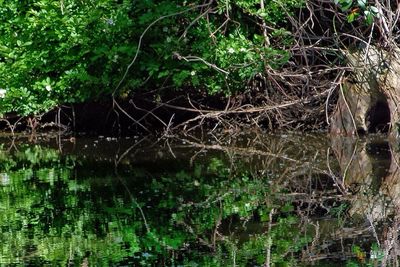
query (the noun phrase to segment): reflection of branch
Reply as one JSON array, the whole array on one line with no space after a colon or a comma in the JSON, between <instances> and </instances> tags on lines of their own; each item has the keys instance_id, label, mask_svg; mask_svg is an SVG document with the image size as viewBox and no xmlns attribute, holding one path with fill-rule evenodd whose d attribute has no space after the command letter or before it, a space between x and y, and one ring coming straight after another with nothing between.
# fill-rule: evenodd
<instances>
[{"instance_id":1,"label":"reflection of branch","mask_svg":"<svg viewBox=\"0 0 400 267\"><path fill-rule=\"evenodd\" d=\"M356 141L352 155L343 173L343 179L342 183L345 184L345 180L347 175L347 172L354 158L357 148L357 143Z\"/></svg>"},{"instance_id":2,"label":"reflection of branch","mask_svg":"<svg viewBox=\"0 0 400 267\"><path fill-rule=\"evenodd\" d=\"M245 148L232 146L212 145L208 145L206 144L193 142L187 139L183 139L187 145L177 146L175 147L190 147L199 148L203 150L219 150L224 152L229 155L233 154L249 156L250 155L258 155L281 159L294 163L298 164L302 167L307 167L312 170L331 177L332 173L326 170L320 168L314 165L314 166L309 163L305 166L305 162L291 158L282 154L269 152L253 148L248 148L250 147ZM301 173L292 172L292 175L301 175L305 173L299 172Z\"/></svg>"},{"instance_id":3,"label":"reflection of branch","mask_svg":"<svg viewBox=\"0 0 400 267\"><path fill-rule=\"evenodd\" d=\"M229 191L224 193L223 195L219 196L213 200L211 199L215 196L212 195L210 196L205 200L201 202L197 203L189 203L185 204L185 203L180 206L184 207L188 207L192 206L197 207L209 207L210 204L213 204L217 202L221 202L223 199L229 195L234 193L236 191L231 190Z\"/></svg>"},{"instance_id":4,"label":"reflection of branch","mask_svg":"<svg viewBox=\"0 0 400 267\"><path fill-rule=\"evenodd\" d=\"M312 242L311 243L310 247L308 249L308 254L310 258L311 256L316 254L316 249L318 242L318 241L320 238L320 226L318 221L314 222L316 223L310 222L310 225L313 225L315 229L315 235Z\"/></svg>"},{"instance_id":5,"label":"reflection of branch","mask_svg":"<svg viewBox=\"0 0 400 267\"><path fill-rule=\"evenodd\" d=\"M314 191L311 196L309 193L301 193L293 192L295 193L276 194L279 199L287 200L286 201L290 200L294 202L302 201L310 204L315 203L315 204L324 202L325 201L330 201L334 200L339 201L350 201L350 200L355 198L355 196L348 195L344 196L341 194L335 194L327 195L330 193L335 193L333 192L328 192L324 191L317 195ZM305 199L308 197L312 197L313 198Z\"/></svg>"},{"instance_id":6,"label":"reflection of branch","mask_svg":"<svg viewBox=\"0 0 400 267\"><path fill-rule=\"evenodd\" d=\"M168 138L166 141L167 146L169 150L169 151L174 158L176 159L176 156L173 151L169 143Z\"/></svg>"},{"instance_id":7,"label":"reflection of branch","mask_svg":"<svg viewBox=\"0 0 400 267\"><path fill-rule=\"evenodd\" d=\"M213 249L213 246L209 242L198 236L197 235L191 226L184 222L185 221L179 220L181 221L177 221L177 224L185 227L187 231L197 237L197 238L200 242L202 244L206 246L211 249Z\"/></svg>"},{"instance_id":8,"label":"reflection of branch","mask_svg":"<svg viewBox=\"0 0 400 267\"><path fill-rule=\"evenodd\" d=\"M366 215L367 219L370 224L370 227L375 238L379 248L380 246L381 248L381 245L375 228L372 215L373 214L369 213L367 214Z\"/></svg>"},{"instance_id":9,"label":"reflection of branch","mask_svg":"<svg viewBox=\"0 0 400 267\"><path fill-rule=\"evenodd\" d=\"M222 220L223 213L222 202L223 201L219 201L219 213L218 218L215 225L213 233L212 242L214 250L216 249L216 240L217 234L219 235L218 229L221 224Z\"/></svg>"},{"instance_id":10,"label":"reflection of branch","mask_svg":"<svg viewBox=\"0 0 400 267\"><path fill-rule=\"evenodd\" d=\"M264 267L270 267L271 252L272 242L272 235L271 231L272 227L272 218L276 210L272 209L269 214L268 232L267 249L266 261L264 265Z\"/></svg>"},{"instance_id":11,"label":"reflection of branch","mask_svg":"<svg viewBox=\"0 0 400 267\"><path fill-rule=\"evenodd\" d=\"M150 233L150 228L148 224L144 213L142 208L140 206L136 199L131 192L129 188L125 182L119 175L117 171L115 173L117 177L123 185L127 191L131 199L131 200L139 210L141 214L141 216L143 220L147 233Z\"/></svg>"},{"instance_id":12,"label":"reflection of branch","mask_svg":"<svg viewBox=\"0 0 400 267\"><path fill-rule=\"evenodd\" d=\"M392 226L386 231L385 238L383 246L384 256L382 262L382 266L392 266L391 264L393 260L398 260L398 255L400 255L400 245L398 239L398 233L400 226L399 209L396 209L396 214L393 221Z\"/></svg>"},{"instance_id":13,"label":"reflection of branch","mask_svg":"<svg viewBox=\"0 0 400 267\"><path fill-rule=\"evenodd\" d=\"M117 171L115 173L117 177L123 185L127 191L131 199L131 200L139 210L145 226L147 233L150 233L150 228L148 224L143 210L140 206L136 199L131 192L125 182L119 175Z\"/></svg>"},{"instance_id":14,"label":"reflection of branch","mask_svg":"<svg viewBox=\"0 0 400 267\"><path fill-rule=\"evenodd\" d=\"M131 199L131 200L136 206L139 210L143 220L147 233L150 233L150 228L148 224L143 210L140 206L136 199L131 192L129 188L125 182L120 176L117 168L122 159L134 148L144 140L147 138L144 138L130 147L124 152L118 160L116 157L115 164L115 174L125 188L129 195Z\"/></svg>"},{"instance_id":15,"label":"reflection of branch","mask_svg":"<svg viewBox=\"0 0 400 267\"><path fill-rule=\"evenodd\" d=\"M131 146L121 154L121 156L116 155L116 156L118 160L115 161L115 168L117 168L119 164L122 160L132 149L136 147L145 140L147 140L147 138L145 137L138 141L134 144Z\"/></svg>"},{"instance_id":16,"label":"reflection of branch","mask_svg":"<svg viewBox=\"0 0 400 267\"><path fill-rule=\"evenodd\" d=\"M342 194L347 194L347 190L345 185L344 182L344 177L342 181L333 173L333 172L330 166L330 147L328 147L326 155L326 164L330 175L329 176L333 178L333 183L337 185ZM347 167L346 170L347 172Z\"/></svg>"},{"instance_id":17,"label":"reflection of branch","mask_svg":"<svg viewBox=\"0 0 400 267\"><path fill-rule=\"evenodd\" d=\"M256 149L249 148L245 148L229 146L230 147L218 145L209 145L200 143L196 143L185 139L185 142L189 144L185 146L200 148L202 149L215 150L221 150L229 153L232 152L243 155L248 155L253 154L267 156L284 159L293 162L298 163L302 163L302 162L286 156L269 152L264 151Z\"/></svg>"}]
</instances>

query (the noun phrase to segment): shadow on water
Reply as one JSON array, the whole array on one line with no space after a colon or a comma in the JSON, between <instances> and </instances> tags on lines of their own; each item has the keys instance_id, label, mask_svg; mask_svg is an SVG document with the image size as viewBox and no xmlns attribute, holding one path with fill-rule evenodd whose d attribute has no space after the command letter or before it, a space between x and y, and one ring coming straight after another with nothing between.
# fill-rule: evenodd
<instances>
[{"instance_id":1,"label":"shadow on water","mask_svg":"<svg viewBox=\"0 0 400 267\"><path fill-rule=\"evenodd\" d=\"M107 265L119 266L310 266L358 266L395 265L400 251L397 231L400 226L400 181L398 144L378 135L366 138L332 137L320 134L298 134L292 133L264 135L252 133L248 134L209 136L189 136L159 140L132 138L63 139L59 137L44 136L33 139L4 137L0 139L0 237L2 244L0 251L0 264L87 266Z\"/></svg>"}]
</instances>

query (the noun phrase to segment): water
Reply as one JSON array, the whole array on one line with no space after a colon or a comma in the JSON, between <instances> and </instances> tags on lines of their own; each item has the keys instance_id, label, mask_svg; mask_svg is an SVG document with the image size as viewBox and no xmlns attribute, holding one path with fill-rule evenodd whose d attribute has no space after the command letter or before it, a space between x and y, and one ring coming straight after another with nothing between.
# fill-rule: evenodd
<instances>
[{"instance_id":1,"label":"water","mask_svg":"<svg viewBox=\"0 0 400 267\"><path fill-rule=\"evenodd\" d=\"M208 136L190 136L158 140L149 138L78 138L74 139L46 136L30 138L18 137L4 137L0 139L0 265L61 266L325 266L354 266L395 265L400 251L397 231L400 225L400 181L398 144L378 135L362 139L331 137L321 134L299 134L291 133L268 135L253 133L247 134Z\"/></svg>"}]
</instances>

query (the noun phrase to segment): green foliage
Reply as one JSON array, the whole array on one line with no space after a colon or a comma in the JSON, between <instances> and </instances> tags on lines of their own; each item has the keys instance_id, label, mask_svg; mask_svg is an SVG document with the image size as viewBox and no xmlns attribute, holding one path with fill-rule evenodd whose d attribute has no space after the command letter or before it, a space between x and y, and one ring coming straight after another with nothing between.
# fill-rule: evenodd
<instances>
[{"instance_id":1,"label":"green foliage","mask_svg":"<svg viewBox=\"0 0 400 267\"><path fill-rule=\"evenodd\" d=\"M124 264L146 266L154 266L162 262L166 265L182 264L193 267L195 263L204 266L231 265L233 256L240 267L257 262L261 265L265 260L265 250L271 246L271 263L279 265L296 262L295 255L312 240L303 231L290 203L275 200L269 192L269 180L250 176L243 169L233 173L222 159L214 158L190 168L162 174L151 174L138 168L120 170L128 179L121 184L122 177L115 177L112 168L105 166L106 172L88 162L79 163L75 157L61 155L57 150L36 146L19 146L18 152L8 153L5 149L0 150L0 161L2 169L0 176L0 237L4 245L0 248L0 264L45 265L81 265L86 261L92 266L106 266ZM268 216L274 207L273 225L270 232L257 233L243 242L233 235L226 235L215 243L216 253L204 253L210 249L197 244L199 240L212 245L212 233L221 220L232 220L236 226L243 225L262 209ZM259 223L260 230L270 223L268 219Z\"/></svg>"},{"instance_id":2,"label":"green foliage","mask_svg":"<svg viewBox=\"0 0 400 267\"><path fill-rule=\"evenodd\" d=\"M349 207L349 204L344 202L345 203L341 203L337 206L332 207L329 212L331 215L337 217L338 219L344 217L343 215L346 213ZM335 202L334 204L336 204Z\"/></svg>"},{"instance_id":3,"label":"green foliage","mask_svg":"<svg viewBox=\"0 0 400 267\"><path fill-rule=\"evenodd\" d=\"M0 115L13 111L21 115L36 114L46 111L62 103L82 102L91 99L96 99L111 95L121 80L127 66L138 51L138 57L116 95L124 97L140 89L149 89L170 87L178 89L194 88L201 93L223 93L228 94L244 89L246 84L256 73L263 72L266 66L278 68L287 62L289 55L285 47L291 44L291 38L284 26L285 18L302 5L303 1L291 0L265 1L265 8L261 9L258 1L251 0L231 1L219 1L201 9L202 1L151 1L106 0L102 1L67 1L33 0L31 1L3 1L0 10ZM267 33L273 45L265 47L265 36L262 36L261 21L274 30Z\"/></svg>"},{"instance_id":4,"label":"green foliage","mask_svg":"<svg viewBox=\"0 0 400 267\"><path fill-rule=\"evenodd\" d=\"M226 2L231 3L235 5L240 8L243 12L255 16L263 18L267 23L271 25L275 25L281 23L286 20L288 15L292 17L294 9L302 7L305 2L296 0L272 1L270 0L264 1L264 9L260 9L260 0L247 0L231 1L228 0L224 1L219 1L221 6L225 5Z\"/></svg>"},{"instance_id":5,"label":"green foliage","mask_svg":"<svg viewBox=\"0 0 400 267\"><path fill-rule=\"evenodd\" d=\"M384 258L385 253L384 252L379 246L378 244L374 243L371 246L369 253L369 258L366 257L368 253L368 252L364 250L364 249L357 245L353 245L352 248L352 254L353 252L355 259L351 260L346 263L346 267L357 267L361 266L366 267L378 266L382 265L382 262Z\"/></svg>"},{"instance_id":6,"label":"green foliage","mask_svg":"<svg viewBox=\"0 0 400 267\"><path fill-rule=\"evenodd\" d=\"M139 251L139 239L135 233L139 225L127 223L120 219L134 216L134 210L126 208L120 198L116 197L111 193L106 204L101 204L101 200L90 200L96 196L91 194L92 186L86 179L75 179L73 170L76 166L76 159L71 156L62 157L57 150L49 149L38 146L21 146L17 152L10 154L3 150L0 153L2 168L0 175L0 220L1 230L0 237L3 243L0 252L1 256L0 261L1 265L15 264L20 265L79 265L86 260L92 265L103 266L119 262ZM107 209L107 205L112 205L113 209Z\"/></svg>"},{"instance_id":7,"label":"green foliage","mask_svg":"<svg viewBox=\"0 0 400 267\"><path fill-rule=\"evenodd\" d=\"M369 25L373 23L374 18L379 16L378 10L374 5L370 5L367 0L359 0L355 1L351 0L334 0L335 5L339 5L342 11L347 13L347 19L349 23L351 23L356 20L360 17L362 17L367 25Z\"/></svg>"},{"instance_id":8,"label":"green foliage","mask_svg":"<svg viewBox=\"0 0 400 267\"><path fill-rule=\"evenodd\" d=\"M0 86L6 92L1 100L0 113L14 111L22 115L35 114L48 110L61 102L77 102L109 93L117 78L115 76L127 62L126 58L132 56L135 48L127 43L129 32L124 32L134 24L128 13L134 5L128 1L124 1L119 4L114 1L56 1L42 0L37 1L4 1L0 8L1 25L0 30Z\"/></svg>"}]
</instances>

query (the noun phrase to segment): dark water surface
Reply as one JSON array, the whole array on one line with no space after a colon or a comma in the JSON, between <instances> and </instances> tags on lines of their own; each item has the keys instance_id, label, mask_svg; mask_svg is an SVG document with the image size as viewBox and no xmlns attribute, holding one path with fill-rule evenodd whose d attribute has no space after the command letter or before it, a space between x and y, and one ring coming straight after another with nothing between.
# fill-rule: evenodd
<instances>
[{"instance_id":1,"label":"dark water surface","mask_svg":"<svg viewBox=\"0 0 400 267\"><path fill-rule=\"evenodd\" d=\"M189 136L159 140L134 138L79 138L73 139L58 137L0 137L0 265L59 266L365 266L396 265L400 250L398 232L400 225L400 194L399 147L397 143L378 135L362 139L331 137L321 134L299 134L291 133L267 135L253 133L215 136Z\"/></svg>"}]
</instances>

